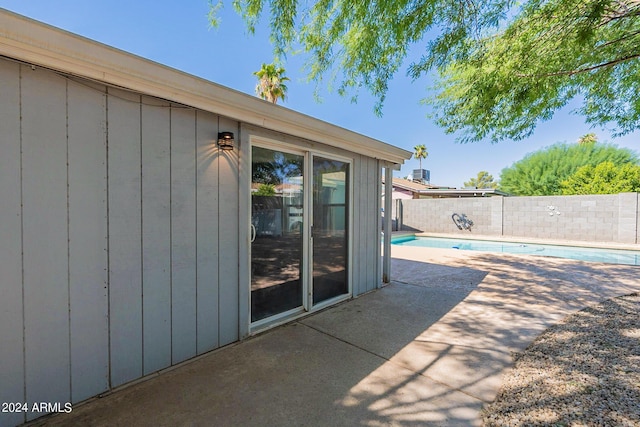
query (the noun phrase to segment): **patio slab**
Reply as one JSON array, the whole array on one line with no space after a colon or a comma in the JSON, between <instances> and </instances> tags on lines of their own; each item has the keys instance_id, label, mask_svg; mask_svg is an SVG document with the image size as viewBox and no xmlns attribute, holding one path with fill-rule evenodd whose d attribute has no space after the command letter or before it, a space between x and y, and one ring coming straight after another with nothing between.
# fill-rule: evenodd
<instances>
[{"instance_id":1,"label":"patio slab","mask_svg":"<svg viewBox=\"0 0 640 427\"><path fill-rule=\"evenodd\" d=\"M395 282L381 289L300 320L205 355L193 361L74 408L70 414L61 414L38 420L31 424L52 426L75 425L100 426L124 425L161 426L355 426L459 426L481 425L480 412L484 404L495 399L504 371L511 366L513 353L522 350L541 332L570 313L607 298L640 291L639 267L592 264L574 261L439 250L394 247L392 271Z\"/></svg>"}]
</instances>

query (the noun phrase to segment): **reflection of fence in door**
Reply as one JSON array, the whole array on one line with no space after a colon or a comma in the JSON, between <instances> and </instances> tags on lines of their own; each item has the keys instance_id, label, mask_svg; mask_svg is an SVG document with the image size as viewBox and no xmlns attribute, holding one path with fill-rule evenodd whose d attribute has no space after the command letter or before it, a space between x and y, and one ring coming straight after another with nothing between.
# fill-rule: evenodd
<instances>
[{"instance_id":1,"label":"reflection of fence in door","mask_svg":"<svg viewBox=\"0 0 640 427\"><path fill-rule=\"evenodd\" d=\"M452 220L459 230L466 230L471 231L471 229L474 224L472 220L468 218L467 218L466 214L462 214L454 213L452 216Z\"/></svg>"},{"instance_id":2,"label":"reflection of fence in door","mask_svg":"<svg viewBox=\"0 0 640 427\"><path fill-rule=\"evenodd\" d=\"M282 198L279 196L252 196L252 215L251 222L255 229L256 236L260 237L271 236L282 236Z\"/></svg>"},{"instance_id":3,"label":"reflection of fence in door","mask_svg":"<svg viewBox=\"0 0 640 427\"><path fill-rule=\"evenodd\" d=\"M256 235L260 237L265 236L282 236L282 211L279 209L266 209L254 213L252 220L252 224L256 227Z\"/></svg>"},{"instance_id":4,"label":"reflection of fence in door","mask_svg":"<svg viewBox=\"0 0 640 427\"><path fill-rule=\"evenodd\" d=\"M252 196L253 208L251 222L255 229L256 236L260 237L273 236L280 236L292 233L300 233L302 229L303 213L303 207L300 201L301 197L291 196L286 197L276 196Z\"/></svg>"},{"instance_id":5,"label":"reflection of fence in door","mask_svg":"<svg viewBox=\"0 0 640 427\"><path fill-rule=\"evenodd\" d=\"M303 217L303 208L301 204L299 205L289 205L285 206L285 219L287 222L285 232L294 233L302 233Z\"/></svg>"}]
</instances>

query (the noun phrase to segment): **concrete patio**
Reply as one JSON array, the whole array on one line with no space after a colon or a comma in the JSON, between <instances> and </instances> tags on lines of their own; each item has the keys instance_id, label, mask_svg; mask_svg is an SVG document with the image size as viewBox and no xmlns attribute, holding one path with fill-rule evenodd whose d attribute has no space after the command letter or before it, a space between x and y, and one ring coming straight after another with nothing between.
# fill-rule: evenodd
<instances>
[{"instance_id":1,"label":"concrete patio","mask_svg":"<svg viewBox=\"0 0 640 427\"><path fill-rule=\"evenodd\" d=\"M211 353L105 396L75 407L71 413L47 417L31 424L39 425L146 426L383 426L456 426L480 425L482 405L495 399L504 372L511 365L513 352L521 351L541 332L570 313L607 298L640 291L640 267L587 263L558 259L423 248L393 247L392 284L380 290Z\"/></svg>"}]
</instances>

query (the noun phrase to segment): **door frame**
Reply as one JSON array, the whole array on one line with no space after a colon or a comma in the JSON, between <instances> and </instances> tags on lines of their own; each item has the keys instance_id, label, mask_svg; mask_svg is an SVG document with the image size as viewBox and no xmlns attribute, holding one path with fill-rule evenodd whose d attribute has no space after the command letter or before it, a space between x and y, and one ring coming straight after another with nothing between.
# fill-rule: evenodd
<instances>
[{"instance_id":1,"label":"door frame","mask_svg":"<svg viewBox=\"0 0 640 427\"><path fill-rule=\"evenodd\" d=\"M309 223L306 227L309 231L309 237L308 241L309 249L309 255L306 261L310 264L307 273L309 283L308 290L308 295L311 311L320 310L341 301L351 298L353 291L352 285L353 265L352 259L353 253L353 169L353 159L316 150L309 150L309 173L311 176L309 182L308 203L311 208L309 213L312 221L313 193L313 161L315 157L319 157L343 162L349 165L347 180L348 191L346 195L348 205L346 222L347 230L347 258L346 263L348 292L315 304L312 303L313 297L313 246L312 237L310 231L311 224Z\"/></svg>"},{"instance_id":2,"label":"door frame","mask_svg":"<svg viewBox=\"0 0 640 427\"><path fill-rule=\"evenodd\" d=\"M353 294L353 202L354 198L353 179L353 169L354 159L304 145L299 145L253 134L249 134L249 139L246 186L248 185L246 227L250 230L251 226L251 200L252 150L253 146L304 156L303 189L303 246L302 275L303 297L302 308L293 309L255 322L251 322L251 267L252 259L251 230L248 234L247 251L247 281L244 285L248 291L246 305L248 309L246 315L249 336L304 316L350 298ZM347 201L348 205L347 222L347 271L348 293L326 300L314 305L312 301L313 293L312 285L313 281L313 273L311 227L313 203L313 160L315 156L348 163L349 171L347 179L348 187Z\"/></svg>"}]
</instances>

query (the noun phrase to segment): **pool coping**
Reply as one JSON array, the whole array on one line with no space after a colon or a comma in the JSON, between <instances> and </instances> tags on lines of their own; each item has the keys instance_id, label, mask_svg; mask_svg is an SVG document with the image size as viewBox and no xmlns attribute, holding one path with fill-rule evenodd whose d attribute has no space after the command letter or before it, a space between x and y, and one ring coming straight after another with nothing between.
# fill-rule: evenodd
<instances>
[{"instance_id":1,"label":"pool coping","mask_svg":"<svg viewBox=\"0 0 640 427\"><path fill-rule=\"evenodd\" d=\"M467 235L444 233L418 232L412 232L408 233L400 233L392 235L392 239L407 237L412 235L416 237L428 237L443 238L460 239L484 241L491 241L515 243L523 243L562 246L567 246L587 248L625 250L640 251L640 244L629 244L613 242L603 242L583 241L567 240L545 239L524 237L512 236L504 236L482 235L475 234L473 235Z\"/></svg>"}]
</instances>

